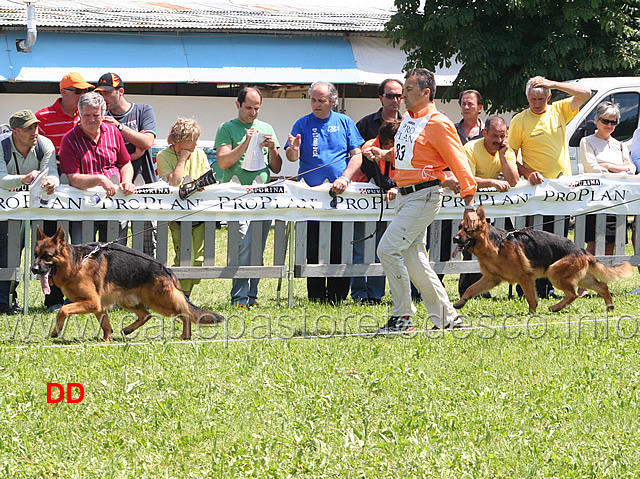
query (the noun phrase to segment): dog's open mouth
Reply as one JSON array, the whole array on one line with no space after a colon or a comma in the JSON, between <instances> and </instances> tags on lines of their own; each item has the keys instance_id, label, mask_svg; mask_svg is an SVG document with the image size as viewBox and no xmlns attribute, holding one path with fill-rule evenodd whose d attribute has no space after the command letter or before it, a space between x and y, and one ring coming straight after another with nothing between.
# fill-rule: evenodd
<instances>
[{"instance_id":1,"label":"dog's open mouth","mask_svg":"<svg viewBox=\"0 0 640 479\"><path fill-rule=\"evenodd\" d=\"M451 258L455 258L457 255L461 250L463 254L466 253L469 248L475 245L475 238L467 237L466 240L462 240L458 237L454 238L455 248L452 253Z\"/></svg>"}]
</instances>

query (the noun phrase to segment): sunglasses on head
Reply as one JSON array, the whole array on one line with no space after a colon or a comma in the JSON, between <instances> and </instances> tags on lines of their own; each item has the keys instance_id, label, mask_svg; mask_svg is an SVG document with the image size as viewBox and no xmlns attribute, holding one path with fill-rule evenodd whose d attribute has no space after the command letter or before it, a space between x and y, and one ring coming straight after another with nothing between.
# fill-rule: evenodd
<instances>
[{"instance_id":1,"label":"sunglasses on head","mask_svg":"<svg viewBox=\"0 0 640 479\"><path fill-rule=\"evenodd\" d=\"M599 119L599 121L606 125L614 125L614 126L618 124L618 120L614 120L602 119L603 118Z\"/></svg>"},{"instance_id":2,"label":"sunglasses on head","mask_svg":"<svg viewBox=\"0 0 640 479\"><path fill-rule=\"evenodd\" d=\"M383 96L388 99L400 99L402 96L402 94L385 93Z\"/></svg>"},{"instance_id":3,"label":"sunglasses on head","mask_svg":"<svg viewBox=\"0 0 640 479\"><path fill-rule=\"evenodd\" d=\"M80 95L88 92L88 89L69 88L65 88L66 91L72 92L78 95Z\"/></svg>"}]
</instances>

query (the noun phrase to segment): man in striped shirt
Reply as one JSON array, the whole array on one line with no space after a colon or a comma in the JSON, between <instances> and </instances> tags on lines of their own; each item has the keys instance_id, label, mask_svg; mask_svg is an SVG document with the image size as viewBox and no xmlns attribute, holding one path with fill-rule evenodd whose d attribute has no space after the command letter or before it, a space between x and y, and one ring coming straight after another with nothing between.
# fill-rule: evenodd
<instances>
[{"instance_id":1,"label":"man in striped shirt","mask_svg":"<svg viewBox=\"0 0 640 479\"><path fill-rule=\"evenodd\" d=\"M77 110L78 100L82 94L86 93L96 87L85 81L83 77L78 73L71 72L64 76L60 83L60 89L61 97L57 99L53 105L38 110L35 115L39 122L38 126L40 134L50 139L54 144L56 155L59 155L61 141L64 135L75 126L77 125L79 118Z\"/></svg>"},{"instance_id":2,"label":"man in striped shirt","mask_svg":"<svg viewBox=\"0 0 640 479\"><path fill-rule=\"evenodd\" d=\"M132 182L133 170L123 137L117 127L102 121L106 110L105 101L99 93L91 92L81 96L78 103L80 122L62 138L60 152L60 160L61 172L68 175L70 185L80 189L86 189L99 186L105 190L107 198L115 195L118 188L127 196L133 193L135 188ZM81 236L80 223L71 226L72 243L77 243ZM94 222L100 234L100 241L106 239L106 222ZM120 228L120 238L125 238L127 222L125 219ZM111 182L114 176L118 184Z\"/></svg>"},{"instance_id":3,"label":"man in striped shirt","mask_svg":"<svg viewBox=\"0 0 640 479\"><path fill-rule=\"evenodd\" d=\"M63 136L77 124L79 120L77 112L78 98L95 87L89 83L78 73L70 72L64 76L60 82L60 96L53 105L38 110L35 114L38 121L39 134L51 140L55 149L55 166L59 175L60 167L58 157L61 143ZM49 312L58 312L65 298L61 291L56 285L51 285L51 293L45 296L44 304ZM44 233L50 236L56 232L58 224L54 221L44 221L43 227Z\"/></svg>"}]
</instances>

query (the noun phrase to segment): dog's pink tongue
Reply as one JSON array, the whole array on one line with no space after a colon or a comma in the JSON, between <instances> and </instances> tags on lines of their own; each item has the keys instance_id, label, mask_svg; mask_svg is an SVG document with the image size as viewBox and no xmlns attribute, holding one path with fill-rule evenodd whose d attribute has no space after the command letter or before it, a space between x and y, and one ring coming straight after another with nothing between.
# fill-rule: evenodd
<instances>
[{"instance_id":1,"label":"dog's pink tongue","mask_svg":"<svg viewBox=\"0 0 640 479\"><path fill-rule=\"evenodd\" d=\"M50 295L51 291L49 283L49 273L42 275L40 275L40 278L42 290L45 295Z\"/></svg>"},{"instance_id":2,"label":"dog's pink tongue","mask_svg":"<svg viewBox=\"0 0 640 479\"><path fill-rule=\"evenodd\" d=\"M454 250L451 256L452 259L455 258L460 250L459 246L457 245L456 245Z\"/></svg>"}]
</instances>

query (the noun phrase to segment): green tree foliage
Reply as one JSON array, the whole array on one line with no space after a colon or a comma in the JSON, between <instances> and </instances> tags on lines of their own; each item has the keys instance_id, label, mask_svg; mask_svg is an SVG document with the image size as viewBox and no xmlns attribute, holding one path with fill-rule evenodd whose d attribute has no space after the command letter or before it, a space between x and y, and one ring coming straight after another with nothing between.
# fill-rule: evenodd
<instances>
[{"instance_id":1,"label":"green tree foliage","mask_svg":"<svg viewBox=\"0 0 640 479\"><path fill-rule=\"evenodd\" d=\"M455 98L461 89L473 88L479 90L489 102L489 111L496 112L521 109L526 103L524 88L528 78L538 75L559 81L582 77L617 76L639 75L640 68L640 0L423 0L426 6L420 9L421 0L395 0L397 12L386 26L386 33L394 44L401 44L408 55L408 66L419 66L434 70L436 66L449 66L453 57L463 66L453 86L445 94L445 99Z\"/></svg>"}]
</instances>

